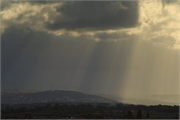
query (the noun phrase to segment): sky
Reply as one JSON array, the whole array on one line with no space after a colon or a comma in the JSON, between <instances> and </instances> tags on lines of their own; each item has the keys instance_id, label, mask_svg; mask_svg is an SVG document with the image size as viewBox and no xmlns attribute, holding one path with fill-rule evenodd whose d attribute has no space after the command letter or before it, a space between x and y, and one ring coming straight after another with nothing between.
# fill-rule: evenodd
<instances>
[{"instance_id":1,"label":"sky","mask_svg":"<svg viewBox=\"0 0 180 120\"><path fill-rule=\"evenodd\" d=\"M122 1L49 1L7 0L1 2L1 9L0 13L1 17L1 84L2 88L13 88L26 89L47 90L51 89L64 90L71 90L89 93L97 93L124 96L131 96L138 97L149 94L161 94L165 95L170 94L179 94L179 62L180 38L179 29L180 27L179 0L144 0Z\"/></svg>"}]
</instances>

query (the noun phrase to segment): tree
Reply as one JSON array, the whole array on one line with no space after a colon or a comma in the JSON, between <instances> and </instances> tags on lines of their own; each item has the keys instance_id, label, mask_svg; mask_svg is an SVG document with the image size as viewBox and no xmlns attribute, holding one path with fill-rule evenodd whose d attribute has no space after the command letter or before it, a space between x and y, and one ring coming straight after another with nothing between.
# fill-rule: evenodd
<instances>
[{"instance_id":1,"label":"tree","mask_svg":"<svg viewBox=\"0 0 180 120\"><path fill-rule=\"evenodd\" d=\"M149 111L147 111L146 118L149 118Z\"/></svg>"},{"instance_id":2,"label":"tree","mask_svg":"<svg viewBox=\"0 0 180 120\"><path fill-rule=\"evenodd\" d=\"M129 112L123 117L126 119L134 119L134 117L131 111L127 111Z\"/></svg>"},{"instance_id":3,"label":"tree","mask_svg":"<svg viewBox=\"0 0 180 120\"><path fill-rule=\"evenodd\" d=\"M139 119L142 119L142 113L140 109L139 109L137 113L137 117L135 118Z\"/></svg>"}]
</instances>

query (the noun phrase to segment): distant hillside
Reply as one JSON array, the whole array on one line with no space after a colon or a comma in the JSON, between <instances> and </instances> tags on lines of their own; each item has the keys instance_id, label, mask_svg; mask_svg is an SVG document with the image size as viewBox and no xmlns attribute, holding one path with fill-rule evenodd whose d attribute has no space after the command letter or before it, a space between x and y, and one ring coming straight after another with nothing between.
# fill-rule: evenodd
<instances>
[{"instance_id":1,"label":"distant hillside","mask_svg":"<svg viewBox=\"0 0 180 120\"><path fill-rule=\"evenodd\" d=\"M56 90L54 91L47 91L31 93L5 93L1 95L1 103L4 104L22 104L37 103L54 102L78 102L85 103L89 102L100 103L107 103L114 102L116 101L107 98L95 95L86 94L78 92L72 91L62 91Z\"/></svg>"},{"instance_id":2,"label":"distant hillside","mask_svg":"<svg viewBox=\"0 0 180 120\"><path fill-rule=\"evenodd\" d=\"M5 94L12 93L16 94L21 93L34 93L39 92L41 91L33 90L19 89L15 89L17 88L13 89L1 89L1 93L2 95Z\"/></svg>"}]
</instances>

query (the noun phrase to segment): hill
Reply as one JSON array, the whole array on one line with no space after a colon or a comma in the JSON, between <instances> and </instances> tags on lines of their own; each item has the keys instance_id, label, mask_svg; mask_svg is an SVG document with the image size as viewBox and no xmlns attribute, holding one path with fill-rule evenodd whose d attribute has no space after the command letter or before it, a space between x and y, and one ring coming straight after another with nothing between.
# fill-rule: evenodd
<instances>
[{"instance_id":1,"label":"hill","mask_svg":"<svg viewBox=\"0 0 180 120\"><path fill-rule=\"evenodd\" d=\"M2 94L1 99L1 103L4 104L23 104L38 103L55 102L75 102L86 103L90 102L95 103L109 103L114 102L116 101L107 98L96 95L86 94L80 92L72 91L68 91L56 90L52 91L48 90L50 91L34 92L36 93L30 92L32 93L6 93Z\"/></svg>"}]
</instances>

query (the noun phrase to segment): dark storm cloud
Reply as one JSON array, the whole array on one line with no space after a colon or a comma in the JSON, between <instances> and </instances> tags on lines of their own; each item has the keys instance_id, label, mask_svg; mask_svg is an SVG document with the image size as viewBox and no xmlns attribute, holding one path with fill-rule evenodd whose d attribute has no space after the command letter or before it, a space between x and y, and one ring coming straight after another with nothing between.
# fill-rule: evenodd
<instances>
[{"instance_id":1,"label":"dark storm cloud","mask_svg":"<svg viewBox=\"0 0 180 120\"><path fill-rule=\"evenodd\" d=\"M64 2L62 6L56 8L56 11L60 13L60 14L56 19L55 18L53 23L48 22L46 26L47 26L48 29L53 30L63 29L70 30L80 29L101 30L112 29L123 28L127 28L136 26L138 23L138 5L137 1L126 2L124 1L118 2L120 1L112 1L114 2L106 1L102 2L98 1L98 2L83 1L79 1L77 2Z\"/></svg>"}]
</instances>

